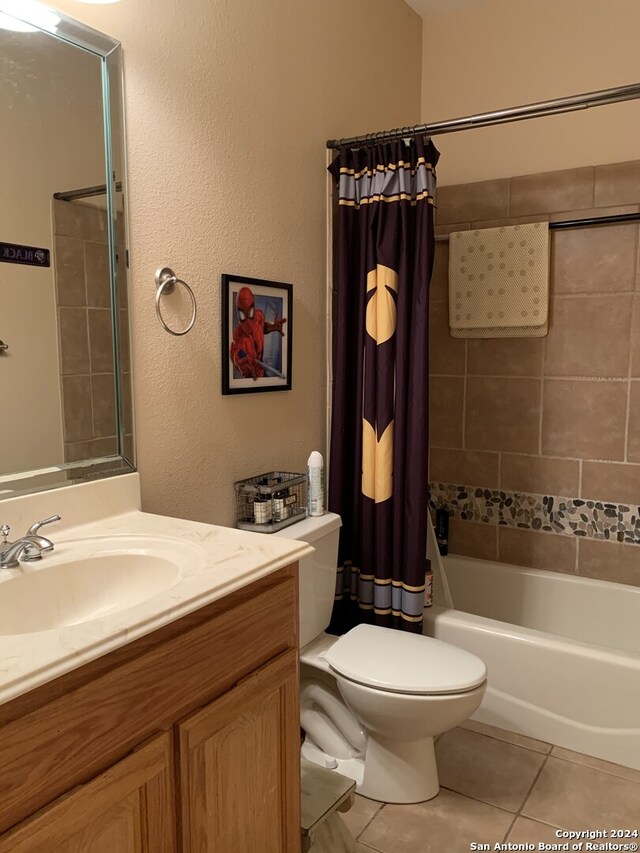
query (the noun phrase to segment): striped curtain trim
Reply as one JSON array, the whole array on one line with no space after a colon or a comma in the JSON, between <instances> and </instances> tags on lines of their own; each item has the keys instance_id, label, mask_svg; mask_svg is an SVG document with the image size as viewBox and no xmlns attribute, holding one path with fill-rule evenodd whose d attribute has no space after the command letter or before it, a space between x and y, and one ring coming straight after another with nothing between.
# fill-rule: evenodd
<instances>
[{"instance_id":1,"label":"striped curtain trim","mask_svg":"<svg viewBox=\"0 0 640 853\"><path fill-rule=\"evenodd\" d=\"M425 584L411 585L390 578L377 580L373 575L362 572L346 560L344 567L338 567L335 600L342 600L347 597L353 601L357 601L360 608L364 610L373 610L376 614L400 616L408 621L420 621L424 612ZM345 568L350 572L348 588L345 584Z\"/></svg>"},{"instance_id":2,"label":"striped curtain trim","mask_svg":"<svg viewBox=\"0 0 640 853\"><path fill-rule=\"evenodd\" d=\"M340 168L340 174L350 175L355 178L359 178L365 175L372 176L377 172L394 171L401 168L409 171L412 176L416 174L420 166L424 166L435 175L435 168L423 157L419 157L414 168L410 162L400 161L396 164L379 164L373 169L366 167L357 172L353 169L345 167Z\"/></svg>"},{"instance_id":3,"label":"striped curtain trim","mask_svg":"<svg viewBox=\"0 0 640 853\"><path fill-rule=\"evenodd\" d=\"M433 166L425 161L425 157L420 157L414 166L403 161L384 165L380 164L374 169L367 167L357 172L346 167L340 168L339 187L339 204L359 209L362 205L377 202L391 203L408 200L412 205L422 201L434 204L436 180Z\"/></svg>"}]
</instances>

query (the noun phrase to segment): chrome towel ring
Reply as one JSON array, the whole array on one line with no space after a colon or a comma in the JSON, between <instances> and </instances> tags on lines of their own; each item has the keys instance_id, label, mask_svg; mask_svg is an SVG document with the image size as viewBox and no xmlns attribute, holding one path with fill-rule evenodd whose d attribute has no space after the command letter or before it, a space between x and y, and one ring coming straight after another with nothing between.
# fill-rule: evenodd
<instances>
[{"instance_id":1,"label":"chrome towel ring","mask_svg":"<svg viewBox=\"0 0 640 853\"><path fill-rule=\"evenodd\" d=\"M197 306L195 297L192 288L183 280L179 279L171 269L167 267L157 269L155 276L156 289L155 302L156 311L159 321L168 333L175 336L181 336L187 334L193 327L195 323L197 314ZM192 308L192 316L186 328L180 331L175 331L168 326L162 314L161 310L160 301L163 295L170 295L174 290L176 285L182 285L188 293L191 300Z\"/></svg>"}]
</instances>

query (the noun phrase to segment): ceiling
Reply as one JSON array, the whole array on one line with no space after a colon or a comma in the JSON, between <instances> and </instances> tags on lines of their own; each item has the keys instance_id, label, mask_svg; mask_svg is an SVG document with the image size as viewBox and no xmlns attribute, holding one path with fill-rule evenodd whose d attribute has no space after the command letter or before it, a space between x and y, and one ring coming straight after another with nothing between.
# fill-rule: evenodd
<instances>
[{"instance_id":1,"label":"ceiling","mask_svg":"<svg viewBox=\"0 0 640 853\"><path fill-rule=\"evenodd\" d=\"M406 0L407 3L419 14L423 17L432 14L443 14L477 5L485 0Z\"/></svg>"}]
</instances>

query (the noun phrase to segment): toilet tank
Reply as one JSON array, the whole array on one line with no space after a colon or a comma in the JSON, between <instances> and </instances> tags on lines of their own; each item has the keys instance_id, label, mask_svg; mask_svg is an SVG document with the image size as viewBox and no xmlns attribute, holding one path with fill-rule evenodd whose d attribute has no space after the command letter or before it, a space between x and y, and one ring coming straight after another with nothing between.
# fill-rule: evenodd
<instances>
[{"instance_id":1,"label":"toilet tank","mask_svg":"<svg viewBox=\"0 0 640 853\"><path fill-rule=\"evenodd\" d=\"M322 516L307 518L286 528L280 535L284 537L306 542L312 545L316 551L310 556L302 558L299 564L299 617L300 623L299 644L302 648L322 633L329 624L334 600L337 569L338 544L341 521L340 516L333 513L326 513Z\"/></svg>"}]
</instances>

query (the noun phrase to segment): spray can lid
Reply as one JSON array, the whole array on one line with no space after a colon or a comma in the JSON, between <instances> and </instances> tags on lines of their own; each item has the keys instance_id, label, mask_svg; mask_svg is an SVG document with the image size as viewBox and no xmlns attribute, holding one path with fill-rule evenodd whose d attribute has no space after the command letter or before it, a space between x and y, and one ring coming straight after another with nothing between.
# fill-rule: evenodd
<instances>
[{"instance_id":1,"label":"spray can lid","mask_svg":"<svg viewBox=\"0 0 640 853\"><path fill-rule=\"evenodd\" d=\"M315 468L319 467L323 467L324 464L322 454L318 451L313 451L308 458L307 465Z\"/></svg>"}]
</instances>

